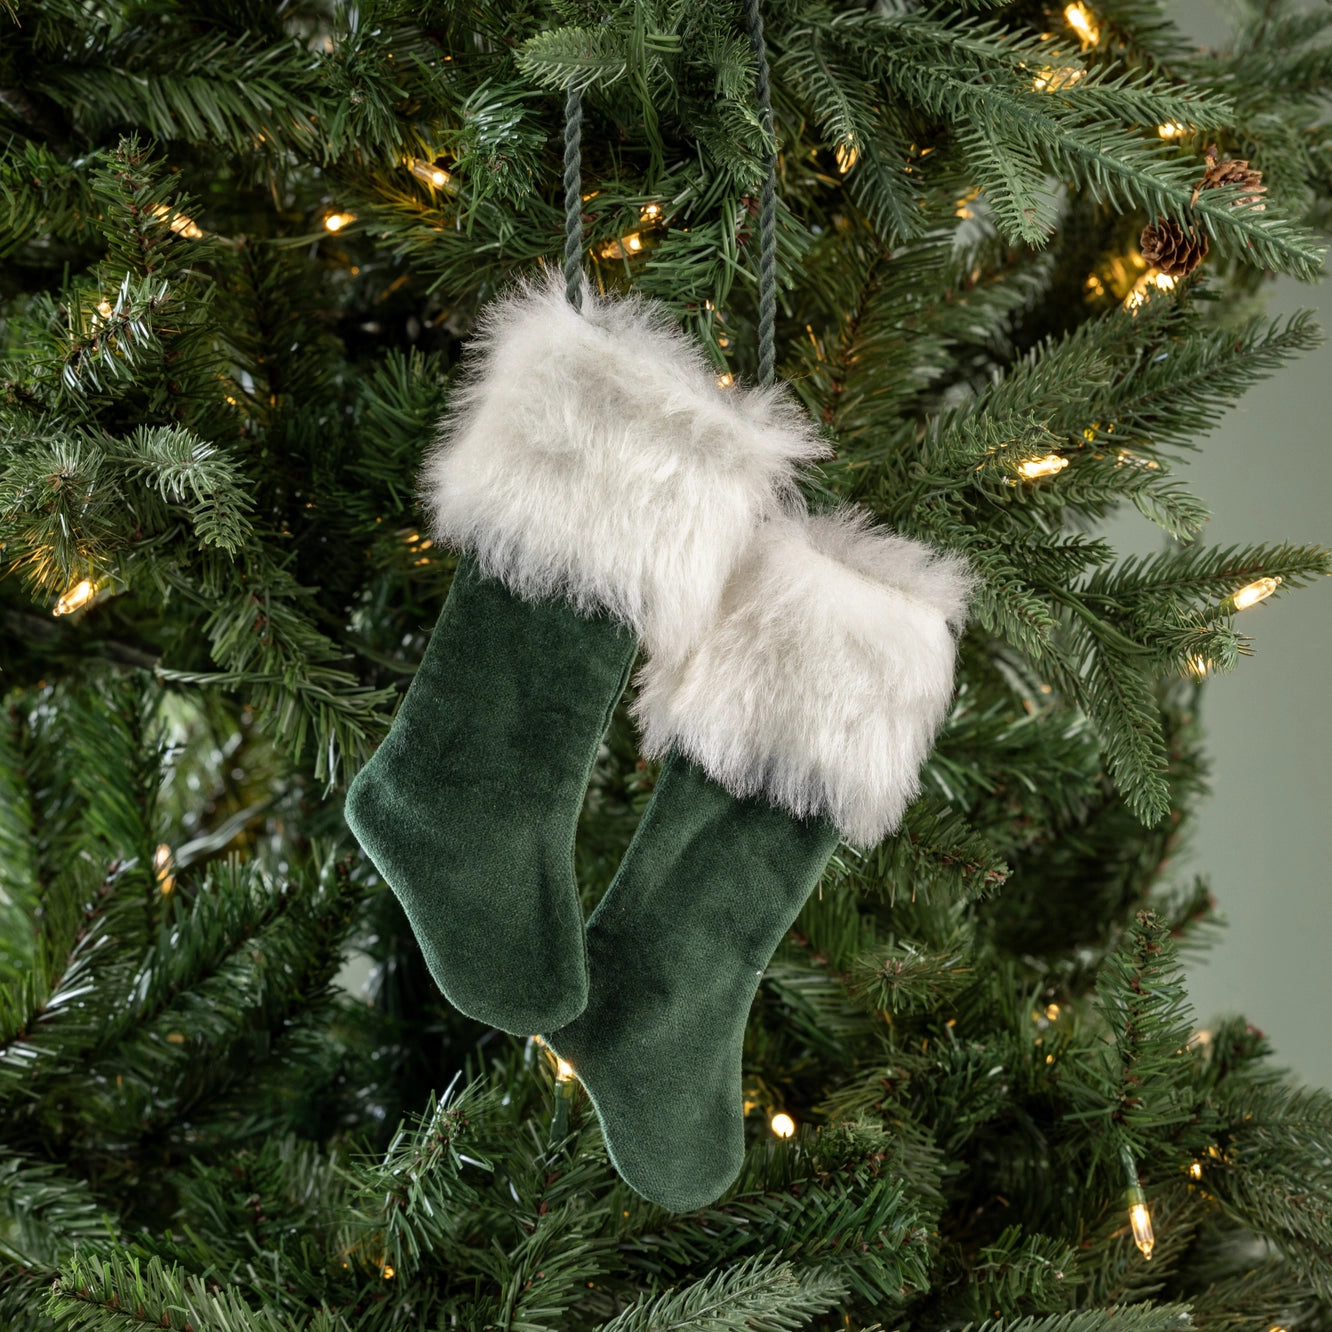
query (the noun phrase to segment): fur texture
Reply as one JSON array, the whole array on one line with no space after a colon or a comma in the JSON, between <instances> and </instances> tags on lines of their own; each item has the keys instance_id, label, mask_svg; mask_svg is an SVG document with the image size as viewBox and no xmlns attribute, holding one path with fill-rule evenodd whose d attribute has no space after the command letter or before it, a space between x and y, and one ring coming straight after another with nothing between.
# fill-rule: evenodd
<instances>
[{"instance_id":1,"label":"fur texture","mask_svg":"<svg viewBox=\"0 0 1332 1332\"><path fill-rule=\"evenodd\" d=\"M633 628L650 651L667 660L681 656L715 615L723 587L761 520L790 506L797 466L824 452L814 431L780 390L721 389L698 349L674 327L665 309L641 299L602 299L585 290L582 315L567 305L560 280L521 287L485 311L467 372L425 465L422 486L438 540L475 552L481 567L526 600L563 596L583 612L607 611Z\"/></svg>"},{"instance_id":2,"label":"fur texture","mask_svg":"<svg viewBox=\"0 0 1332 1332\"><path fill-rule=\"evenodd\" d=\"M738 797L761 795L800 818L827 817L850 843L870 847L895 828L919 786L918 775L952 698L956 635L963 625L970 579L963 561L870 525L866 516L845 511L821 516L779 517L764 525L726 587L718 619L684 660L650 659L642 671L636 709L646 753L657 757L673 746Z\"/></svg>"}]
</instances>

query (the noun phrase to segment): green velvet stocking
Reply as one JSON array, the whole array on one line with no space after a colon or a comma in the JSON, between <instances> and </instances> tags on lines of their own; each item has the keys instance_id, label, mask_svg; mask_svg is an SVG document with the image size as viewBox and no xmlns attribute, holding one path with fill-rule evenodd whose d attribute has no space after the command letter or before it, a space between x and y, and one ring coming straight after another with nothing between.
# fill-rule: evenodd
<instances>
[{"instance_id":1,"label":"green velvet stocking","mask_svg":"<svg viewBox=\"0 0 1332 1332\"><path fill-rule=\"evenodd\" d=\"M648 809L612 885L587 925L591 992L583 1016L545 1039L571 1065L595 1104L612 1160L624 1179L643 1196L675 1211L689 1211L715 1200L738 1174L744 1156L741 1068L744 1029L753 997L771 956L819 879L840 837L825 821L800 821L762 799L738 800L676 753L667 760Z\"/></svg>"},{"instance_id":2,"label":"green velvet stocking","mask_svg":"<svg viewBox=\"0 0 1332 1332\"><path fill-rule=\"evenodd\" d=\"M608 618L582 616L562 601L521 601L467 558L463 560L422 661L386 740L352 783L345 808L350 827L406 910L432 974L449 1001L467 1015L515 1034L533 1034L573 1020L587 1003L588 981L582 915L572 867L575 830L593 761L636 654L634 635Z\"/></svg>"}]
</instances>

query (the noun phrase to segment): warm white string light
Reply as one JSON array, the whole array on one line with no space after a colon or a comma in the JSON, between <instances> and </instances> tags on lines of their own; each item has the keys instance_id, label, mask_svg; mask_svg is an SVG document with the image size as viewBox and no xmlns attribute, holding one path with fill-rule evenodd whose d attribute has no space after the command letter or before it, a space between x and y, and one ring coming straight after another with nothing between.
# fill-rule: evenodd
<instances>
[{"instance_id":1,"label":"warm white string light","mask_svg":"<svg viewBox=\"0 0 1332 1332\"><path fill-rule=\"evenodd\" d=\"M1057 474L1069 465L1069 459L1058 454L1050 454L1040 458L1030 459L1019 464L1017 471L1025 478L1030 480Z\"/></svg>"},{"instance_id":2,"label":"warm white string light","mask_svg":"<svg viewBox=\"0 0 1332 1332\"><path fill-rule=\"evenodd\" d=\"M1064 18L1077 34L1084 49L1096 45L1101 35L1099 25L1088 7L1079 0L1064 7Z\"/></svg>"},{"instance_id":3,"label":"warm white string light","mask_svg":"<svg viewBox=\"0 0 1332 1332\"><path fill-rule=\"evenodd\" d=\"M81 609L94 599L97 591L96 585L91 579L85 578L75 584L60 597L52 612L53 616L62 616Z\"/></svg>"},{"instance_id":4,"label":"warm white string light","mask_svg":"<svg viewBox=\"0 0 1332 1332\"><path fill-rule=\"evenodd\" d=\"M1263 577L1243 587L1233 594L1232 600L1235 610L1243 610L1259 603L1272 595L1283 580L1279 577Z\"/></svg>"}]
</instances>

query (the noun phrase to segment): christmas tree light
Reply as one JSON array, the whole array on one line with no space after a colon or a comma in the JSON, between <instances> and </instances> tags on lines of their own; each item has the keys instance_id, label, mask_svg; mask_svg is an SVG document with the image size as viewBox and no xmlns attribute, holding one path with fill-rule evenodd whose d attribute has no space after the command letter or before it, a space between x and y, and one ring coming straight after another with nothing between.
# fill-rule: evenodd
<instances>
[{"instance_id":1,"label":"christmas tree light","mask_svg":"<svg viewBox=\"0 0 1332 1332\"><path fill-rule=\"evenodd\" d=\"M1262 577L1245 586L1233 594L1232 601L1236 611L1244 610L1264 600L1273 594L1283 580L1279 577Z\"/></svg>"},{"instance_id":2,"label":"christmas tree light","mask_svg":"<svg viewBox=\"0 0 1332 1332\"><path fill-rule=\"evenodd\" d=\"M168 225L171 231L188 239L199 239L205 236L205 232L189 217L179 213L172 214L172 210L165 204L155 206L152 211L154 216L164 220L169 219Z\"/></svg>"},{"instance_id":3,"label":"christmas tree light","mask_svg":"<svg viewBox=\"0 0 1332 1332\"><path fill-rule=\"evenodd\" d=\"M1100 39L1100 29L1091 12L1080 0L1067 5L1064 11L1065 19L1078 35L1084 49L1094 46Z\"/></svg>"},{"instance_id":4,"label":"christmas tree light","mask_svg":"<svg viewBox=\"0 0 1332 1332\"><path fill-rule=\"evenodd\" d=\"M854 166L859 156L859 150L854 141L844 141L836 145L834 149L834 157L840 174L846 175Z\"/></svg>"},{"instance_id":5,"label":"christmas tree light","mask_svg":"<svg viewBox=\"0 0 1332 1332\"><path fill-rule=\"evenodd\" d=\"M331 233L337 233L355 220L355 215L348 212L332 212L325 216L323 223L325 229Z\"/></svg>"},{"instance_id":6,"label":"christmas tree light","mask_svg":"<svg viewBox=\"0 0 1332 1332\"><path fill-rule=\"evenodd\" d=\"M1074 86L1087 77L1087 71L1081 67L1067 66L1062 68L1044 67L1033 79L1033 88L1037 91L1057 92Z\"/></svg>"},{"instance_id":7,"label":"christmas tree light","mask_svg":"<svg viewBox=\"0 0 1332 1332\"><path fill-rule=\"evenodd\" d=\"M598 257L605 259L611 259L624 258L641 251L643 247L643 241L640 232L630 232L618 238L605 242L598 252Z\"/></svg>"},{"instance_id":8,"label":"christmas tree light","mask_svg":"<svg viewBox=\"0 0 1332 1332\"><path fill-rule=\"evenodd\" d=\"M1170 275L1154 270L1149 270L1138 279L1123 302L1123 308L1131 313L1135 313L1146 303L1152 290L1165 292L1173 289L1177 282Z\"/></svg>"},{"instance_id":9,"label":"christmas tree light","mask_svg":"<svg viewBox=\"0 0 1332 1332\"><path fill-rule=\"evenodd\" d=\"M791 1138L796 1132L796 1123L792 1116L785 1112L778 1112L771 1117L770 1124L771 1133L780 1138Z\"/></svg>"},{"instance_id":10,"label":"christmas tree light","mask_svg":"<svg viewBox=\"0 0 1332 1332\"><path fill-rule=\"evenodd\" d=\"M160 891L163 896L169 895L173 891L175 883L173 854L169 845L161 842L156 848L153 859L153 864L155 876Z\"/></svg>"},{"instance_id":11,"label":"christmas tree light","mask_svg":"<svg viewBox=\"0 0 1332 1332\"><path fill-rule=\"evenodd\" d=\"M433 163L420 160L413 160L410 165L411 172L419 178L435 188L442 188L448 185L451 180L449 172Z\"/></svg>"},{"instance_id":12,"label":"christmas tree light","mask_svg":"<svg viewBox=\"0 0 1332 1332\"><path fill-rule=\"evenodd\" d=\"M85 578L78 582L60 597L52 612L55 617L69 614L86 606L96 596L97 586L92 580Z\"/></svg>"},{"instance_id":13,"label":"christmas tree light","mask_svg":"<svg viewBox=\"0 0 1332 1332\"><path fill-rule=\"evenodd\" d=\"M1154 1231L1145 1193L1141 1187L1135 1163L1128 1148L1124 1146L1121 1150L1121 1157L1128 1181L1125 1197L1129 1210L1130 1226L1135 1243L1146 1259L1150 1261L1155 1245Z\"/></svg>"},{"instance_id":14,"label":"christmas tree light","mask_svg":"<svg viewBox=\"0 0 1332 1332\"><path fill-rule=\"evenodd\" d=\"M1027 479L1034 479L1054 475L1061 471L1069 465L1069 459L1058 454L1050 454L1040 458L1032 459L1022 462L1017 469L1022 476Z\"/></svg>"}]
</instances>

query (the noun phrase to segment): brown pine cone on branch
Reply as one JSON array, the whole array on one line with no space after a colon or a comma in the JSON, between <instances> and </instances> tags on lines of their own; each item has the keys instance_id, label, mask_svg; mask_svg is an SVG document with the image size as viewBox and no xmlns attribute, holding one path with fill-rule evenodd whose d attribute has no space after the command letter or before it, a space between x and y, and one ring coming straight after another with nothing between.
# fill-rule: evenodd
<instances>
[{"instance_id":1,"label":"brown pine cone on branch","mask_svg":"<svg viewBox=\"0 0 1332 1332\"><path fill-rule=\"evenodd\" d=\"M1216 147L1211 147L1207 153L1207 167L1203 177L1194 188L1190 205L1195 206L1203 190L1238 184L1242 188L1239 195L1230 206L1248 206L1259 212L1266 207L1261 198L1266 192L1261 172L1251 166L1247 160L1219 159Z\"/></svg>"},{"instance_id":2,"label":"brown pine cone on branch","mask_svg":"<svg viewBox=\"0 0 1332 1332\"><path fill-rule=\"evenodd\" d=\"M1205 232L1199 227L1191 226L1186 229L1172 219L1158 218L1154 224L1150 224L1141 232L1140 245L1142 255L1147 264L1172 277L1182 277L1192 272L1207 254L1209 243Z\"/></svg>"}]
</instances>

